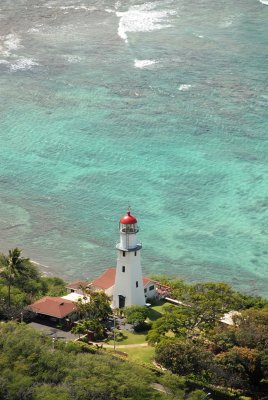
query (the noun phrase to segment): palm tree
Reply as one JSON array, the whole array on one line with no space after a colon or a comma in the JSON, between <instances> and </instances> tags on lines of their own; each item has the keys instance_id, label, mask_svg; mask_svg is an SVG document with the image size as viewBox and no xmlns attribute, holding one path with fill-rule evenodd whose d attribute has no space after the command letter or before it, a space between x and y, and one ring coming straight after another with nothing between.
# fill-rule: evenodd
<instances>
[{"instance_id":1,"label":"palm tree","mask_svg":"<svg viewBox=\"0 0 268 400\"><path fill-rule=\"evenodd\" d=\"M22 250L16 247L15 249L9 250L8 256L5 256L2 263L2 267L0 271L4 277L7 281L8 289L8 306L10 309L11 303L11 287L16 277L23 275L27 268L27 264L29 263L29 259L21 257L21 254Z\"/></svg>"}]
</instances>

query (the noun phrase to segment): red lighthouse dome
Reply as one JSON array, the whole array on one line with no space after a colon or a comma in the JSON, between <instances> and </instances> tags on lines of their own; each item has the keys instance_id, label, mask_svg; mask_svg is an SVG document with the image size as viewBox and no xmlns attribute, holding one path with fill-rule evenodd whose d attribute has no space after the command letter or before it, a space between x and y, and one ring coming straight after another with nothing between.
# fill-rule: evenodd
<instances>
[{"instance_id":1,"label":"red lighthouse dome","mask_svg":"<svg viewBox=\"0 0 268 400\"><path fill-rule=\"evenodd\" d=\"M138 232L139 230L137 224L137 219L132 215L131 215L130 211L128 211L125 216L123 216L120 220L119 225L119 229L121 233L128 234L134 234Z\"/></svg>"},{"instance_id":2,"label":"red lighthouse dome","mask_svg":"<svg viewBox=\"0 0 268 400\"><path fill-rule=\"evenodd\" d=\"M137 219L132 215L131 214L129 210L127 213L127 214L120 219L120 223L126 225L132 224L136 224L137 223Z\"/></svg>"}]
</instances>

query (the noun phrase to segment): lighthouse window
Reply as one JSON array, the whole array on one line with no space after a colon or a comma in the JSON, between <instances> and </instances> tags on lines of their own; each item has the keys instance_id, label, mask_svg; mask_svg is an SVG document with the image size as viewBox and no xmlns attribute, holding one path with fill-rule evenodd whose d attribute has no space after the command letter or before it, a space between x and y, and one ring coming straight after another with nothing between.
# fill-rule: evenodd
<instances>
[{"instance_id":1,"label":"lighthouse window","mask_svg":"<svg viewBox=\"0 0 268 400\"><path fill-rule=\"evenodd\" d=\"M136 250L134 254L136 257L137 253Z\"/></svg>"},{"instance_id":2,"label":"lighthouse window","mask_svg":"<svg viewBox=\"0 0 268 400\"><path fill-rule=\"evenodd\" d=\"M138 288L138 281L136 281L136 288Z\"/></svg>"},{"instance_id":3,"label":"lighthouse window","mask_svg":"<svg viewBox=\"0 0 268 400\"><path fill-rule=\"evenodd\" d=\"M144 293L147 293L147 288L145 288L144 291Z\"/></svg>"},{"instance_id":4,"label":"lighthouse window","mask_svg":"<svg viewBox=\"0 0 268 400\"><path fill-rule=\"evenodd\" d=\"M152 290L154 290L154 285L151 285L149 288L150 292Z\"/></svg>"},{"instance_id":5,"label":"lighthouse window","mask_svg":"<svg viewBox=\"0 0 268 400\"><path fill-rule=\"evenodd\" d=\"M125 257L126 253L127 252L123 251L123 257Z\"/></svg>"},{"instance_id":6,"label":"lighthouse window","mask_svg":"<svg viewBox=\"0 0 268 400\"><path fill-rule=\"evenodd\" d=\"M124 274L125 270L125 266L122 266L122 271Z\"/></svg>"}]
</instances>

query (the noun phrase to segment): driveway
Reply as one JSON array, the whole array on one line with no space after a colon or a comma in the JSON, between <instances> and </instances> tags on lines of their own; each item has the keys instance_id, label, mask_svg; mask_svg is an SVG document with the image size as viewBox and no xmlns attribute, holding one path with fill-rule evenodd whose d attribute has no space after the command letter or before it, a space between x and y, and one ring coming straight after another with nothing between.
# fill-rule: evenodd
<instances>
[{"instance_id":1,"label":"driveway","mask_svg":"<svg viewBox=\"0 0 268 400\"><path fill-rule=\"evenodd\" d=\"M54 337L56 339L70 340L74 340L79 338L79 335L77 334L72 334L71 332L67 332L60 329L41 324L42 323L34 322L27 324L32 327L36 330L43 333L48 336Z\"/></svg>"}]
</instances>

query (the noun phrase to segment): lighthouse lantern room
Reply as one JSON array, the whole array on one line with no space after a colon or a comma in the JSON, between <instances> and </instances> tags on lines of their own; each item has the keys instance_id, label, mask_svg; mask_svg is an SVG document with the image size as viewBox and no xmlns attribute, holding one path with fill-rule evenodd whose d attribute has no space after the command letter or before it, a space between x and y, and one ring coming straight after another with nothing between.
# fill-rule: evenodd
<instances>
[{"instance_id":1,"label":"lighthouse lantern room","mask_svg":"<svg viewBox=\"0 0 268 400\"><path fill-rule=\"evenodd\" d=\"M117 261L116 274L113 295L113 308L120 308L133 305L145 305L145 300L142 274L140 253L142 246L138 241L136 235L139 231L136 218L129 211L120 219L119 226L120 240L116 247L117 249Z\"/></svg>"}]
</instances>

